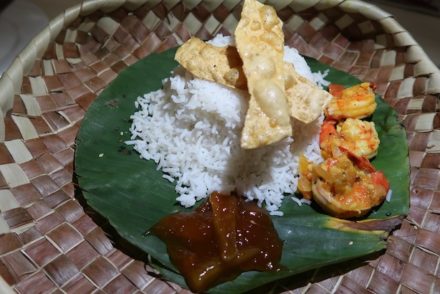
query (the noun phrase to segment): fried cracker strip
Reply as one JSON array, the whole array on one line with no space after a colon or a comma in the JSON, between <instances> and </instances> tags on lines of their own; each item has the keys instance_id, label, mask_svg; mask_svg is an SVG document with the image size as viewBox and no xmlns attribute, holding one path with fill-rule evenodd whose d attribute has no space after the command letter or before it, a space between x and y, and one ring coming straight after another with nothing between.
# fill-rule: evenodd
<instances>
[{"instance_id":1,"label":"fried cracker strip","mask_svg":"<svg viewBox=\"0 0 440 294\"><path fill-rule=\"evenodd\" d=\"M230 46L222 48L213 46L204 42L197 38L193 37L180 47L176 54L176 60L196 77L217 82L230 87L247 90L247 82L246 77L243 72L241 59L235 47ZM327 92L321 89L313 83L305 78L299 75L291 64L284 62L284 68L285 88L290 116L305 123L310 123L318 117L332 96Z\"/></svg>"},{"instance_id":2,"label":"fried cracker strip","mask_svg":"<svg viewBox=\"0 0 440 294\"><path fill-rule=\"evenodd\" d=\"M239 54L243 62L243 70L247 79L247 84L251 97L248 111L246 117L241 139L241 147L247 149L256 148L276 142L292 134L287 101L284 88L284 67L283 62L284 36L282 30L282 24L273 7L262 4L255 0L245 0L240 20L235 32L235 38Z\"/></svg>"},{"instance_id":3,"label":"fried cracker strip","mask_svg":"<svg viewBox=\"0 0 440 294\"><path fill-rule=\"evenodd\" d=\"M291 64L285 63L284 67L286 95L289 106L289 111L290 115L304 123L309 123L311 122L320 116L323 110L332 97L328 92L323 90L312 82L298 74Z\"/></svg>"},{"instance_id":4,"label":"fried cracker strip","mask_svg":"<svg viewBox=\"0 0 440 294\"><path fill-rule=\"evenodd\" d=\"M179 48L176 53L175 58L182 66L198 78L204 79L220 83L227 86L240 89L246 89L247 87L246 77L244 75L242 67L242 61L235 47L230 46L226 47L216 47L204 42L196 37L192 37Z\"/></svg>"}]
</instances>

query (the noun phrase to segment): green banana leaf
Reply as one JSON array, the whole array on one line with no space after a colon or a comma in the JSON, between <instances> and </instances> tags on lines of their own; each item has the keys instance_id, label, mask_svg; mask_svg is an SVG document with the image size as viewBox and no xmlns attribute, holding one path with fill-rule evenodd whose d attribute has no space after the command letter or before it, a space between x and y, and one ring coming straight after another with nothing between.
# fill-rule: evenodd
<instances>
[{"instance_id":1,"label":"green banana leaf","mask_svg":"<svg viewBox=\"0 0 440 294\"><path fill-rule=\"evenodd\" d=\"M154 162L141 159L135 151L123 142L130 139L129 128L131 124L130 115L136 111L134 101L140 95L161 88L161 80L169 76L172 69L177 65L174 60L175 48L158 54L153 54L126 69L101 94L90 107L82 123L77 140L75 167L79 185L89 205L108 220L121 236L145 252L164 278L186 287L184 280L170 262L164 243L154 236L144 235L146 231L162 217L173 212L185 210L176 203L176 195L173 184L162 178L161 172L157 170ZM219 285L209 290L214 293L234 293L247 291L264 284L310 270L360 257L385 249L388 232L400 222L398 217L407 214L409 203L409 170L407 142L404 130L397 120L396 113L377 96L378 107L372 119L376 124L381 142L378 154L372 163L379 169L383 171L390 181L393 194L391 201L386 202L369 215L367 219L361 222L353 222L340 220L327 216L313 206L299 206L286 196L281 209L284 213L284 217L272 217L274 225L280 237L284 242L281 264L283 269L277 273L251 272L243 273L235 280ZM333 69L312 59L306 59L313 71L321 71L330 70L326 80L348 86L356 84L360 81L346 73Z\"/></svg>"}]
</instances>

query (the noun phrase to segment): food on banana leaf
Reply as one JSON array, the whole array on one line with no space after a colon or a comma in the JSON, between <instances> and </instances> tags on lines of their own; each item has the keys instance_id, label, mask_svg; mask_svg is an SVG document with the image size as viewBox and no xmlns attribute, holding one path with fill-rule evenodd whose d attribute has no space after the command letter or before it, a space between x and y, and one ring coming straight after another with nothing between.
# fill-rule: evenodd
<instances>
[{"instance_id":1,"label":"food on banana leaf","mask_svg":"<svg viewBox=\"0 0 440 294\"><path fill-rule=\"evenodd\" d=\"M172 49L146 58L122 72L103 94L92 104L82 125L77 143L76 164L80 185L89 204L108 219L122 237L140 248L151 257L151 266L158 270L163 278L187 288L182 277L171 263L164 244L154 236L144 236L145 228L153 226L163 216L183 209L175 201L176 195L174 188L180 178L173 175L174 184L162 178L177 170L177 166L171 167L168 163L183 164L175 160L181 158L189 161L188 166L195 170L200 162L192 159L199 158L205 160L204 168L209 167L209 173L204 170L196 172L204 177L195 177L196 170L184 178L214 184L218 174L228 174L228 179L235 178L230 168L221 170L220 159L210 155L213 146L224 146L226 135L230 135L231 121L240 119L239 113L246 109L246 95L241 100L245 106L229 105L231 111L223 112L210 108L212 112L201 111L200 104L205 103L206 108L221 98L227 97L223 106L231 101L226 87L214 86L209 82L195 79L180 69L174 70L179 72L179 77L173 75L170 83L169 74L177 64L172 60L176 50ZM293 185L295 180L293 167L296 160L289 161L290 152L268 153L266 157L259 157L257 153L234 155L235 150L239 149L239 142L223 152L231 156L229 161L241 177L245 174L241 164L245 162L262 165L262 172L253 173L255 181L248 182L248 186L258 189L253 199L263 196L260 203L273 215L284 213L283 217L273 216L272 220L280 238L284 240L280 271L265 273L254 271L242 274L233 281L221 284L210 290L214 293L233 293L250 290L264 284L328 264L355 258L383 249L386 245L384 241L391 226L384 226L389 217L406 214L408 199L408 171L405 134L398 122L396 113L384 102L377 98L378 108L372 117L382 142L373 163L386 174L393 188L393 200L379 207L363 221L359 223L332 218L308 206L299 206L290 200L294 195L275 198L283 192L265 193L273 183L269 181L258 182L264 178L276 181L283 188L282 183ZM159 110L158 116L150 121L149 135L163 137L151 142L154 148L163 148L163 143L170 138L174 142L185 139L193 130L198 141L172 146L177 152L168 158L163 154L156 154L161 161L157 164L140 159L138 154L129 147L121 145L121 140L130 140L128 136L121 133L130 127L127 119L135 110L132 99L123 100L118 97L135 97L160 88L162 79L166 79L164 91L171 91L161 102L162 107L150 105L150 113L145 117L155 116L154 111ZM303 147L315 142L314 155L319 157L319 142L307 139L318 138L320 123L305 124L300 122L294 125L295 138L300 138L289 144L301 153ZM307 62L314 71L329 71L328 80L346 85L360 83L353 77L309 58ZM225 133L217 134L225 137L218 143L209 145L210 149L202 149L208 134L213 136L217 130ZM212 128L204 125L208 116L218 118L218 125ZM213 100L206 100L200 89L201 84L210 86L204 88ZM107 107L108 102L119 98L118 109ZM194 95L190 103L176 98ZM186 192L195 187L183 184L181 192ZM173 120L179 120L182 124L169 133L174 127ZM176 108L180 103L193 108ZM266 205L266 199L272 199L274 205ZM300 66L296 62L295 68L301 75ZM203 195L205 188L201 188L197 194ZM269 166L268 160L274 164L268 169L263 166ZM285 58L291 50L285 48ZM274 209L278 203L283 203L279 209ZM197 117L191 122L191 114ZM186 156L176 157L179 152ZM236 139L241 134L238 128ZM100 137L98 145L94 139ZM164 127L166 120L170 127ZM210 179L215 170L216 176ZM263 148L254 150L263 152ZM323 243L323 239L332 241Z\"/></svg>"},{"instance_id":2,"label":"food on banana leaf","mask_svg":"<svg viewBox=\"0 0 440 294\"><path fill-rule=\"evenodd\" d=\"M281 22L273 8L253 0L246 0L233 40L226 46L217 46L193 37L178 49L175 58L183 68L177 68L169 79L164 81L164 89L146 95L137 101L143 112L133 115L132 139L142 138L131 142L143 157L155 160L165 173L164 177L173 182L177 177L176 191L180 194L177 200L185 207L193 206L197 201L210 195L208 200L191 213L177 213L166 216L151 228L151 232L165 242L170 259L193 291L204 291L218 284L235 278L245 271L277 271L281 257L282 244L265 209L272 215L283 215L279 210L285 193L293 193L298 188L305 198L314 200L326 213L341 218L362 217L384 200L389 191L389 184L383 173L375 170L368 160L376 155L380 143L373 123L359 120L372 114L376 107L374 94L368 82L346 89L331 84L329 93L299 73L304 60L288 62ZM236 192L244 197L225 195ZM326 119L321 128L325 108Z\"/></svg>"}]
</instances>

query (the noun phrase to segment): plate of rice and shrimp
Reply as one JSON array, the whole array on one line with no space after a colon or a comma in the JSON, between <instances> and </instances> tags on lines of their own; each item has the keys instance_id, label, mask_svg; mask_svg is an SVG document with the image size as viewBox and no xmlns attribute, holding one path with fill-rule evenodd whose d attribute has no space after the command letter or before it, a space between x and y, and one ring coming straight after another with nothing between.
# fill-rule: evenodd
<instances>
[{"instance_id":1,"label":"plate of rice and shrimp","mask_svg":"<svg viewBox=\"0 0 440 294\"><path fill-rule=\"evenodd\" d=\"M79 185L89 205L106 218L122 237L145 252L145 257L161 277L196 292L232 293L249 291L265 284L325 266L361 258L385 249L387 237L409 210L409 168L406 136L394 110L374 93L375 86L313 59L301 56L296 49L285 45L281 21L272 7L253 0L245 0L240 20L233 35L218 35L208 41L192 37L178 47L150 55L124 70L100 95L90 107L84 119L78 136L75 163Z\"/></svg>"}]
</instances>

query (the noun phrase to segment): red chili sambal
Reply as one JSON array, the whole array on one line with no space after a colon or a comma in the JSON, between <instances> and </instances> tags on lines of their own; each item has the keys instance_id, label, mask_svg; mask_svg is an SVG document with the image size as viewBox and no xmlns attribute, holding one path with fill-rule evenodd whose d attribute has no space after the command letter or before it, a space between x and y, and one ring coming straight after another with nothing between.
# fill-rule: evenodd
<instances>
[{"instance_id":1,"label":"red chili sambal","mask_svg":"<svg viewBox=\"0 0 440 294\"><path fill-rule=\"evenodd\" d=\"M213 192L205 203L201 204L193 213L176 213L165 217L152 227L151 232L166 243L168 253L172 262L184 277L189 288L195 292L202 292L220 283L236 278L240 273L253 270L260 271L278 271L282 252L282 242L279 238L268 213L253 202L245 202L240 197Z\"/></svg>"}]
</instances>

